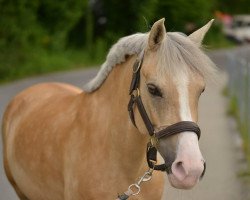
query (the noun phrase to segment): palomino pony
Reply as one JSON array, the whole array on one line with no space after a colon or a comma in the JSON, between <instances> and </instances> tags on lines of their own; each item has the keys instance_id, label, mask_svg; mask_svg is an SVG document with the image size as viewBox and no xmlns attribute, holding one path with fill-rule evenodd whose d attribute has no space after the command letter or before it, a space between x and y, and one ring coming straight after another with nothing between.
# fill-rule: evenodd
<instances>
[{"instance_id":1,"label":"palomino pony","mask_svg":"<svg viewBox=\"0 0 250 200\"><path fill-rule=\"evenodd\" d=\"M25 90L16 96L7 107L3 120L4 166L8 178L21 200L71 200L116 199L118 194L127 190L128 186L144 173L148 167L145 154L146 145L150 139L150 133L155 140L154 144L164 160L167 173L155 171L150 182L143 185L141 193L130 199L158 200L162 197L164 182L164 175L167 175L173 187L184 189L192 188L204 174L205 168L204 161L198 145L197 110L199 97L205 88L205 80L215 72L214 64L200 49L203 38L211 25L212 21L188 36L178 33L166 33L163 19L156 22L149 33L143 34L139 33L120 39L111 49L104 64L95 78L86 85L84 91L70 85L59 83L48 83L36 85ZM134 92L139 96L142 103L135 102L130 108L131 120L127 108L128 102L135 97ZM169 134L169 129L174 124L179 125L174 134ZM157 140L153 137L162 131L164 136ZM130 85L136 85L128 95ZM133 64L138 63L136 59L140 61L133 70ZM136 83L130 83L135 77ZM142 105L145 112L141 112ZM155 130L150 132L149 127Z\"/></svg>"}]
</instances>

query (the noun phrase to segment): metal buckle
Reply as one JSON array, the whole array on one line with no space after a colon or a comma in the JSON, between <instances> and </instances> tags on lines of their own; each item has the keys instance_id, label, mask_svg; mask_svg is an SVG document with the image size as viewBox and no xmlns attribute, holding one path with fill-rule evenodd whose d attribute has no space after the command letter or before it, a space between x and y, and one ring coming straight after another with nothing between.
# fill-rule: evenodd
<instances>
[{"instance_id":1,"label":"metal buckle","mask_svg":"<svg viewBox=\"0 0 250 200\"><path fill-rule=\"evenodd\" d=\"M140 93L139 88L135 88L137 89L133 90L132 95L135 97L139 97L140 95Z\"/></svg>"},{"instance_id":2,"label":"metal buckle","mask_svg":"<svg viewBox=\"0 0 250 200\"><path fill-rule=\"evenodd\" d=\"M141 186L140 185L144 182L150 181L152 178L152 176L154 169L150 169L149 167L148 171L145 172L143 176L139 178L138 182L135 183L130 185L128 189L132 191L132 195L134 196L140 193L141 189ZM134 189L134 190L132 189L133 187Z\"/></svg>"},{"instance_id":3,"label":"metal buckle","mask_svg":"<svg viewBox=\"0 0 250 200\"><path fill-rule=\"evenodd\" d=\"M153 164L153 168L150 169L154 170L154 168L157 163L157 161L153 160L150 159L149 161Z\"/></svg>"},{"instance_id":4,"label":"metal buckle","mask_svg":"<svg viewBox=\"0 0 250 200\"><path fill-rule=\"evenodd\" d=\"M139 194L141 189L139 185L137 184L131 184L128 189L132 191L133 192L132 195L134 196ZM132 189L134 186L135 190L135 191Z\"/></svg>"},{"instance_id":5,"label":"metal buckle","mask_svg":"<svg viewBox=\"0 0 250 200\"><path fill-rule=\"evenodd\" d=\"M150 137L150 142L152 146L156 147L156 145L157 145L159 141L156 137L155 134Z\"/></svg>"}]
</instances>

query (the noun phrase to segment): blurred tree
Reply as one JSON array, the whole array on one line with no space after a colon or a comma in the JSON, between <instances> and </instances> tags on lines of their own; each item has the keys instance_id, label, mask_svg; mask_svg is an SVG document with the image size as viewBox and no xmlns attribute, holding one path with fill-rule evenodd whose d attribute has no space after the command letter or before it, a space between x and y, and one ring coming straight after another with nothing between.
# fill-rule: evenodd
<instances>
[{"instance_id":1,"label":"blurred tree","mask_svg":"<svg viewBox=\"0 0 250 200\"><path fill-rule=\"evenodd\" d=\"M217 9L223 12L226 12L230 14L249 14L250 12L250 4L249 0L219 0L221 1L217 1Z\"/></svg>"},{"instance_id":2,"label":"blurred tree","mask_svg":"<svg viewBox=\"0 0 250 200\"><path fill-rule=\"evenodd\" d=\"M103 12L103 7L100 0L89 0L86 7L82 13L81 16L78 21L71 30L68 35L67 42L67 46L70 47L77 48L81 48L86 47L89 51L92 47L94 42L94 39L96 39L98 35L102 35L103 31L101 29L101 24L98 23L99 18L102 16L99 14Z\"/></svg>"},{"instance_id":3,"label":"blurred tree","mask_svg":"<svg viewBox=\"0 0 250 200\"><path fill-rule=\"evenodd\" d=\"M89 5L87 11L83 13L80 19L70 32L68 39L68 45L75 47L82 47L84 46L88 48L93 45L97 42L100 43L102 39L105 44L104 46L109 46L118 39L123 36L128 35L140 31L144 32L149 30L148 24L152 21L157 0L145 0L137 1L129 0L125 2L121 0L90 0ZM82 25L85 21L85 26Z\"/></svg>"},{"instance_id":4,"label":"blurred tree","mask_svg":"<svg viewBox=\"0 0 250 200\"><path fill-rule=\"evenodd\" d=\"M45 54L51 55L54 53L65 50L66 39L69 33L69 32L82 15L86 8L87 0L56 0L52 1L48 0L0 0L0 79L6 79L4 77L21 76L21 74L35 72L43 71L43 68L37 68L38 62L46 62L49 57L43 58ZM55 62L52 58L50 62Z\"/></svg>"},{"instance_id":5,"label":"blurred tree","mask_svg":"<svg viewBox=\"0 0 250 200\"><path fill-rule=\"evenodd\" d=\"M21 48L22 47L32 46L33 47L37 46L49 48L64 48L66 38L68 33L79 19L83 12L86 7L87 0L59 0L52 1L48 0L1 0L0 3L1 16L0 19L0 47L8 47L12 46Z\"/></svg>"},{"instance_id":6,"label":"blurred tree","mask_svg":"<svg viewBox=\"0 0 250 200\"><path fill-rule=\"evenodd\" d=\"M213 13L212 11L214 0L206 1L208 0L191 0L187 1L185 0L165 1L157 0L157 6L155 12L155 16L154 20L164 16L166 19L166 26L168 31L186 31L185 28L188 24L188 23L192 23L196 28L210 19Z\"/></svg>"},{"instance_id":7,"label":"blurred tree","mask_svg":"<svg viewBox=\"0 0 250 200\"><path fill-rule=\"evenodd\" d=\"M0 46L1 48L13 46L17 47L22 47L26 46L30 43L37 43L36 39L39 35L40 27L36 23L36 12L38 5L38 0L31 1L25 0L13 1L15 0L0 0L0 9L1 13L0 22Z\"/></svg>"},{"instance_id":8,"label":"blurred tree","mask_svg":"<svg viewBox=\"0 0 250 200\"><path fill-rule=\"evenodd\" d=\"M145 22L147 20L151 21L152 17L154 14L154 9L156 5L154 3L157 1L153 0L142 0L138 1L130 0L125 1L121 0L102 0L103 6L104 14L106 18L105 31L105 36L111 40L116 39L122 36L131 34L140 31L145 31L145 26L147 31L148 28Z\"/></svg>"},{"instance_id":9,"label":"blurred tree","mask_svg":"<svg viewBox=\"0 0 250 200\"><path fill-rule=\"evenodd\" d=\"M87 0L58 0L54 1L48 0L40 0L39 6L37 10L37 20L38 24L42 26L44 31L46 31L46 35L44 39L44 45L47 45L53 48L60 48L58 49L64 48L68 34L74 26L79 20L86 9L87 5ZM81 25L84 26L84 24Z\"/></svg>"},{"instance_id":10,"label":"blurred tree","mask_svg":"<svg viewBox=\"0 0 250 200\"><path fill-rule=\"evenodd\" d=\"M166 17L166 27L167 31L182 31L189 33L206 23L212 17L215 10L219 10L233 14L250 13L249 0L174 0L139 0L141 1L129 0L125 1L121 0L36 0L0 0L0 78L9 70L7 66L13 67L32 59L33 56L34 61L44 57L42 54L50 56L54 53L66 52L66 50L75 50L80 48L86 50L88 57L94 60L102 58L108 48L118 39L123 36L138 32L146 32L155 21L163 17ZM216 32L210 31L211 39L221 31L220 27Z\"/></svg>"}]
</instances>

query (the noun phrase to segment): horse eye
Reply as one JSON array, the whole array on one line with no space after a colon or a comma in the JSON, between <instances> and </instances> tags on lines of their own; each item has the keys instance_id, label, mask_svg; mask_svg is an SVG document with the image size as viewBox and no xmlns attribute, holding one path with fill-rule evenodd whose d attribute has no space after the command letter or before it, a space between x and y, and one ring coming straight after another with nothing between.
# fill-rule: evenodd
<instances>
[{"instance_id":1,"label":"horse eye","mask_svg":"<svg viewBox=\"0 0 250 200\"><path fill-rule=\"evenodd\" d=\"M156 88L158 87L152 84L147 84L148 92L153 95L156 96L162 97L162 94L159 88Z\"/></svg>"}]
</instances>

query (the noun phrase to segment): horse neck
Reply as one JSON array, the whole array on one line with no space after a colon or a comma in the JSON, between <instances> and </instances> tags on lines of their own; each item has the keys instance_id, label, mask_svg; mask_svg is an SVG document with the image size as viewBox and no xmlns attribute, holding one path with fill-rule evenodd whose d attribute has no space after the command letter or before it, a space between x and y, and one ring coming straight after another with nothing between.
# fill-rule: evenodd
<instances>
[{"instance_id":1,"label":"horse neck","mask_svg":"<svg viewBox=\"0 0 250 200\"><path fill-rule=\"evenodd\" d=\"M108 154L112 162L116 161L116 165L119 166L119 171L123 170L126 172L130 171L131 174L137 175L145 164L145 153L148 136L144 134L139 133L137 129L133 125L130 120L127 109L127 105L130 97L128 93L131 79L132 77L132 67L136 57L131 57L126 62L114 67L105 81L99 89L93 93L89 94L89 98L92 103L91 104L97 112L91 114L93 119L96 119L94 123L96 127L100 127L100 133L103 142L106 141L107 143L105 148L109 148Z\"/></svg>"}]
</instances>

